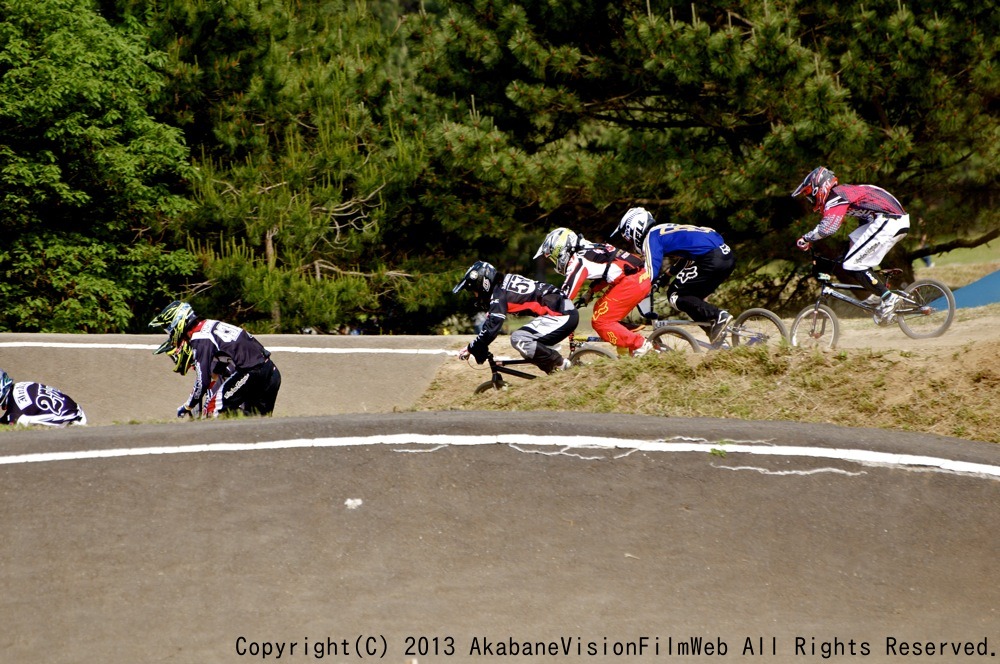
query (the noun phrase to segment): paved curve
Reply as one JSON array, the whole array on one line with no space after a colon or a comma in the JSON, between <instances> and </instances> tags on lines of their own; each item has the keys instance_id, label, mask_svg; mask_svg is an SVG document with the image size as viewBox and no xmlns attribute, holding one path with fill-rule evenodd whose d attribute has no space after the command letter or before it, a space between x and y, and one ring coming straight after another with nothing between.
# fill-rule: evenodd
<instances>
[{"instance_id":1,"label":"paved curve","mask_svg":"<svg viewBox=\"0 0 1000 664\"><path fill-rule=\"evenodd\" d=\"M0 364L19 377L42 378L77 395L97 422L127 421L126 406L142 424L0 434L2 662L155 662L362 661L357 648L385 646L387 662L605 662L704 661L677 652L699 638L732 661L790 662L839 660L905 661L904 648L970 648L974 660L1000 651L1000 576L995 569L1000 514L1000 451L993 445L934 436L768 422L574 414L572 427L593 437L565 439L566 423L554 413L402 412L445 355L275 352L285 377L278 418L230 422L152 422L179 402L188 386L145 350L24 347L20 335L0 335ZM304 343L319 348L372 344L374 338L267 338L274 349ZM109 339L42 336L27 341L108 343ZM409 349L425 341L398 337L381 341ZM427 337L431 350L448 349L455 341Z\"/></svg>"}]
</instances>

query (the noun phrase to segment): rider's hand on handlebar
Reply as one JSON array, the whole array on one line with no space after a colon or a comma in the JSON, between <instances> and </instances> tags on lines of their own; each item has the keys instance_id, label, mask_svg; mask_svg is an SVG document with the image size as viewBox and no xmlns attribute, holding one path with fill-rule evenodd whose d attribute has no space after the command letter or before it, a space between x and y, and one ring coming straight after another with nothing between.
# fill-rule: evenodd
<instances>
[{"instance_id":1,"label":"rider's hand on handlebar","mask_svg":"<svg viewBox=\"0 0 1000 664\"><path fill-rule=\"evenodd\" d=\"M466 361L470 357L471 353L468 347L461 349L458 355L458 359L462 361Z\"/></svg>"},{"instance_id":2,"label":"rider's hand on handlebar","mask_svg":"<svg viewBox=\"0 0 1000 664\"><path fill-rule=\"evenodd\" d=\"M804 237L801 237L797 240L796 245L800 250L804 251L808 251L811 247L811 242L807 241Z\"/></svg>"}]
</instances>

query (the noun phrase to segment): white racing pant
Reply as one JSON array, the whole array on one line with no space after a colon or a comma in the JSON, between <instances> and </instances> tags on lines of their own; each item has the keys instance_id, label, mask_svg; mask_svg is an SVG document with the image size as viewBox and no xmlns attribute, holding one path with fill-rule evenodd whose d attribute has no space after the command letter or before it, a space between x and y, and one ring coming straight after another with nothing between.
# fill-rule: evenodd
<instances>
[{"instance_id":1,"label":"white racing pant","mask_svg":"<svg viewBox=\"0 0 1000 664\"><path fill-rule=\"evenodd\" d=\"M578 312L572 309L564 315L541 315L512 333L510 339L511 346L525 359L531 361L548 373L564 360L554 346L574 332L579 320Z\"/></svg>"},{"instance_id":2,"label":"white racing pant","mask_svg":"<svg viewBox=\"0 0 1000 664\"><path fill-rule=\"evenodd\" d=\"M909 214L900 216L879 214L872 222L858 227L850 235L851 245L843 261L843 268L850 271L861 271L877 267L891 248L906 235L909 229Z\"/></svg>"}]
</instances>

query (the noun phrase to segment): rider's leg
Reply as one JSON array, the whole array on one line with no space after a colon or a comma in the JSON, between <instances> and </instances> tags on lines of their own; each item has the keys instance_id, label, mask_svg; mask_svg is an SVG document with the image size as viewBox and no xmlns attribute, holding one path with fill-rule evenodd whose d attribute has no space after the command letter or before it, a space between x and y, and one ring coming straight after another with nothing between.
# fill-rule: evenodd
<instances>
[{"instance_id":1,"label":"rider's leg","mask_svg":"<svg viewBox=\"0 0 1000 664\"><path fill-rule=\"evenodd\" d=\"M890 249L906 235L909 229L909 215L897 216L877 215L872 222L860 226L850 234L850 246L843 260L843 268L852 274L859 284L880 296L886 292L884 284L872 273L872 269L878 266Z\"/></svg>"},{"instance_id":2,"label":"rider's leg","mask_svg":"<svg viewBox=\"0 0 1000 664\"><path fill-rule=\"evenodd\" d=\"M710 295L729 277L735 266L735 261L731 253L724 254L717 250L713 252L697 258L677 274L668 288L668 300L673 307L686 314L696 322L713 323L717 321L722 310L704 299Z\"/></svg>"},{"instance_id":3,"label":"rider's leg","mask_svg":"<svg viewBox=\"0 0 1000 664\"><path fill-rule=\"evenodd\" d=\"M637 351L645 342L645 337L627 329L620 321L649 294L650 283L647 271L643 269L635 274L624 276L614 283L594 304L591 324L594 330L601 339L617 347Z\"/></svg>"},{"instance_id":4,"label":"rider's leg","mask_svg":"<svg viewBox=\"0 0 1000 664\"><path fill-rule=\"evenodd\" d=\"M550 315L540 316L512 333L510 340L512 346L523 358L528 360L547 373L564 367L565 359L553 346L566 338L575 331L579 320L579 313L574 309L563 315L556 316Z\"/></svg>"}]
</instances>

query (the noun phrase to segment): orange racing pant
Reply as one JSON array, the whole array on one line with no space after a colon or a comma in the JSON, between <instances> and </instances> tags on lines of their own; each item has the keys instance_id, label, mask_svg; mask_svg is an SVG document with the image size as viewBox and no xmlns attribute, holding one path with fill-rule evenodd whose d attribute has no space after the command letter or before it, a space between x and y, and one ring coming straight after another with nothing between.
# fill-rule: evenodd
<instances>
[{"instance_id":1,"label":"orange racing pant","mask_svg":"<svg viewBox=\"0 0 1000 664\"><path fill-rule=\"evenodd\" d=\"M649 295L650 283L648 272L644 268L634 274L622 277L609 287L594 304L591 324L594 330L601 339L617 347L634 350L640 348L645 340L643 336L627 329L620 322L642 300Z\"/></svg>"}]
</instances>

